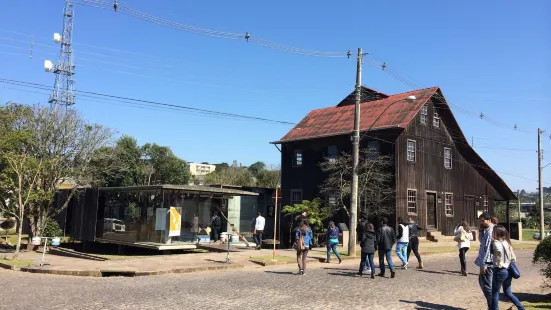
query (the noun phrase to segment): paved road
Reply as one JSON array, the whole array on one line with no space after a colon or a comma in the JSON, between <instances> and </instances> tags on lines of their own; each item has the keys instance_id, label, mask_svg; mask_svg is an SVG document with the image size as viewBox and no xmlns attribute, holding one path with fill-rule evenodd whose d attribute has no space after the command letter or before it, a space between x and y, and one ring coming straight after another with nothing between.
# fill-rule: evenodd
<instances>
[{"instance_id":1,"label":"paved road","mask_svg":"<svg viewBox=\"0 0 551 310\"><path fill-rule=\"evenodd\" d=\"M346 309L484 309L476 276L462 277L455 273L460 266L455 254L426 258L426 270L420 271L412 269L398 271L396 279L384 278L371 279L355 277L357 261L349 261L342 264L312 264L304 276L295 275L296 271L294 265L280 266L267 269L249 269L224 272L130 278L87 278L39 275L1 270L2 294L0 309L198 309L311 309L341 308ZM538 292L541 281L537 268L530 264L531 251L519 251L517 254L523 277L513 283L514 292ZM470 253L469 261L474 261L474 253ZM471 271L476 272L475 267L472 263Z\"/></svg>"}]
</instances>

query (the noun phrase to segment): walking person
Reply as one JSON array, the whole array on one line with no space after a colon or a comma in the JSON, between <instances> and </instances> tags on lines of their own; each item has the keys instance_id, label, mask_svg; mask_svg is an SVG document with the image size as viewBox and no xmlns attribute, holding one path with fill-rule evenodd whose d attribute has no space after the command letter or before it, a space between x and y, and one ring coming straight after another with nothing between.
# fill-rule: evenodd
<instances>
[{"instance_id":1,"label":"walking person","mask_svg":"<svg viewBox=\"0 0 551 310\"><path fill-rule=\"evenodd\" d=\"M503 226L499 225L494 227L493 232L493 269L492 296L492 310L499 310L499 293L502 288L503 292L517 308L523 310L525 309L516 296L512 292L511 286L512 282L512 275L509 270L510 264L516 261L516 259L507 230Z\"/></svg>"},{"instance_id":2,"label":"walking person","mask_svg":"<svg viewBox=\"0 0 551 310\"><path fill-rule=\"evenodd\" d=\"M493 232L494 226L492 222L492 218L488 213L484 212L479 217L479 224L480 246L477 258L476 257L475 263L479 268L479 284L482 291L487 302L488 309L491 309L492 301L492 292L493 270L493 256L491 252L491 248L493 239Z\"/></svg>"},{"instance_id":3,"label":"walking person","mask_svg":"<svg viewBox=\"0 0 551 310\"><path fill-rule=\"evenodd\" d=\"M213 217L211 218L211 222L212 236L215 243L218 243L220 238L221 223L221 219L218 214L218 211L214 211Z\"/></svg>"},{"instance_id":4,"label":"walking person","mask_svg":"<svg viewBox=\"0 0 551 310\"><path fill-rule=\"evenodd\" d=\"M456 241L458 246L459 256L461 268L461 276L467 276L466 255L470 247L470 241L474 238L470 229L470 225L464 220L458 225L457 225L454 231L454 241Z\"/></svg>"},{"instance_id":5,"label":"walking person","mask_svg":"<svg viewBox=\"0 0 551 310\"><path fill-rule=\"evenodd\" d=\"M368 261L371 268L370 273L371 271L371 278L374 279L375 277L374 252L375 253L377 249L376 235L375 233L374 226L370 223L368 223L362 233L360 245L361 245L361 260L358 275L361 276L363 275L363 272Z\"/></svg>"},{"instance_id":6,"label":"walking person","mask_svg":"<svg viewBox=\"0 0 551 310\"><path fill-rule=\"evenodd\" d=\"M253 232L256 245L256 250L261 250L262 243L263 233L265 226L265 218L261 216L263 215L259 211L255 220L254 232Z\"/></svg>"},{"instance_id":7,"label":"walking person","mask_svg":"<svg viewBox=\"0 0 551 310\"><path fill-rule=\"evenodd\" d=\"M359 223L357 231L357 235L360 241L361 242L363 234L368 230L368 226L370 225L369 221L365 218L364 217L360 217ZM371 273L372 268L370 263L369 260L366 260L363 271L363 273ZM372 271L375 272L375 270Z\"/></svg>"},{"instance_id":8,"label":"walking person","mask_svg":"<svg viewBox=\"0 0 551 310\"><path fill-rule=\"evenodd\" d=\"M418 235L421 228L410 216L408 220L409 237L409 241L407 249L407 259L408 263L409 261L410 254L412 250L417 259L418 263L418 265L417 269L423 269L424 267L423 262L419 253L419 239Z\"/></svg>"},{"instance_id":9,"label":"walking person","mask_svg":"<svg viewBox=\"0 0 551 310\"><path fill-rule=\"evenodd\" d=\"M399 258L402 262L402 269L407 269L408 265L407 254L407 250L409 242L409 226L404 222L402 218L398 218L398 235L397 237L398 241L396 247L396 253Z\"/></svg>"},{"instance_id":10,"label":"walking person","mask_svg":"<svg viewBox=\"0 0 551 310\"><path fill-rule=\"evenodd\" d=\"M396 236L394 231L388 224L388 219L383 217L381 220L381 227L378 229L376 238L379 258L380 272L377 276L384 277L385 275L385 266L384 262L385 258L386 258L391 274L391 278L395 278L395 268L392 261L392 249L395 242L396 244ZM374 268L374 266L371 267Z\"/></svg>"},{"instance_id":11,"label":"walking person","mask_svg":"<svg viewBox=\"0 0 551 310\"><path fill-rule=\"evenodd\" d=\"M296 239L294 247L297 252L297 262L299 270L299 275L304 275L306 268L306 262L309 249L312 244L313 234L311 229L308 224L307 220L304 219L296 229L295 234Z\"/></svg>"},{"instance_id":12,"label":"walking person","mask_svg":"<svg viewBox=\"0 0 551 310\"><path fill-rule=\"evenodd\" d=\"M333 221L329 221L329 226L326 232L327 240L327 258L326 263L330 263L331 257L331 250L337 257L340 265L342 261L339 252L337 251L337 247L339 243L339 229L335 224Z\"/></svg>"}]
</instances>

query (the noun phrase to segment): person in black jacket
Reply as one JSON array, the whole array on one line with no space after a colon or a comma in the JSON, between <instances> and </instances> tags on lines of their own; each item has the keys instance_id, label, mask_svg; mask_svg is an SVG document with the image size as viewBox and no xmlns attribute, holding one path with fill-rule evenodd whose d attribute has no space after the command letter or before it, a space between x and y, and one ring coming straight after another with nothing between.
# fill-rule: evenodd
<instances>
[{"instance_id":1,"label":"person in black jacket","mask_svg":"<svg viewBox=\"0 0 551 310\"><path fill-rule=\"evenodd\" d=\"M418 261L418 265L417 269L421 269L424 267L423 262L419 253L419 239L418 235L421 228L410 216L408 220L409 234L409 241L407 251L407 260L409 261L410 254L412 250Z\"/></svg>"},{"instance_id":2,"label":"person in black jacket","mask_svg":"<svg viewBox=\"0 0 551 310\"><path fill-rule=\"evenodd\" d=\"M388 218L382 218L381 222L381 226L377 232L377 237L376 237L379 256L379 261L381 272L377 275L384 278L385 274L385 267L384 262L385 256L391 272L391 278L395 278L395 269L392 260L392 249L395 242L396 244L396 236L394 231L388 224Z\"/></svg>"},{"instance_id":3,"label":"person in black jacket","mask_svg":"<svg viewBox=\"0 0 551 310\"><path fill-rule=\"evenodd\" d=\"M361 244L361 261L358 274L360 276L362 276L365 267L368 259L371 267L371 278L374 279L375 277L374 252L375 253L377 249L376 235L374 227L371 223L366 223L362 232L360 246Z\"/></svg>"}]
</instances>

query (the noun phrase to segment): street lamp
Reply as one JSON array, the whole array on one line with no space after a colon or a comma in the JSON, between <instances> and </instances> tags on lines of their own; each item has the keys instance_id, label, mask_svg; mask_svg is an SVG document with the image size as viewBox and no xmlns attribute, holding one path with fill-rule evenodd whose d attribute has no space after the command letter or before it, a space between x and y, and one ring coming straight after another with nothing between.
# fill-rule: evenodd
<instances>
[{"instance_id":1,"label":"street lamp","mask_svg":"<svg viewBox=\"0 0 551 310\"><path fill-rule=\"evenodd\" d=\"M348 256L355 256L356 252L356 241L357 237L356 230L357 226L358 196L358 175L359 153L359 143L361 139L359 136L359 104L360 98L358 93L356 100L355 123L355 130L353 138L353 151L352 155L353 163L351 189L350 216L350 234L351 234L348 245ZM380 114L366 131L366 133L370 131L385 112L392 106L398 102L405 100L409 103L413 103L417 98L413 95L410 95L406 98L397 100L389 104Z\"/></svg>"}]
</instances>

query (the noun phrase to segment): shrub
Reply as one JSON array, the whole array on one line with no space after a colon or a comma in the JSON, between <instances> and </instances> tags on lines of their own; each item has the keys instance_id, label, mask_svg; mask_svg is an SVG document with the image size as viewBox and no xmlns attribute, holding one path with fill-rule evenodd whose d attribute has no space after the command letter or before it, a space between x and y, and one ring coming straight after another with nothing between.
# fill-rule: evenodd
<instances>
[{"instance_id":1,"label":"shrub","mask_svg":"<svg viewBox=\"0 0 551 310\"><path fill-rule=\"evenodd\" d=\"M47 219L45 227L43 233L43 237L61 237L63 236L63 232L56 221L51 219Z\"/></svg>"},{"instance_id":2,"label":"shrub","mask_svg":"<svg viewBox=\"0 0 551 310\"><path fill-rule=\"evenodd\" d=\"M542 273L546 279L544 283L544 287L551 287L551 236L542 240L538 245L534 253L533 258L533 264L538 263L542 265L542 270L541 268Z\"/></svg>"}]
</instances>

